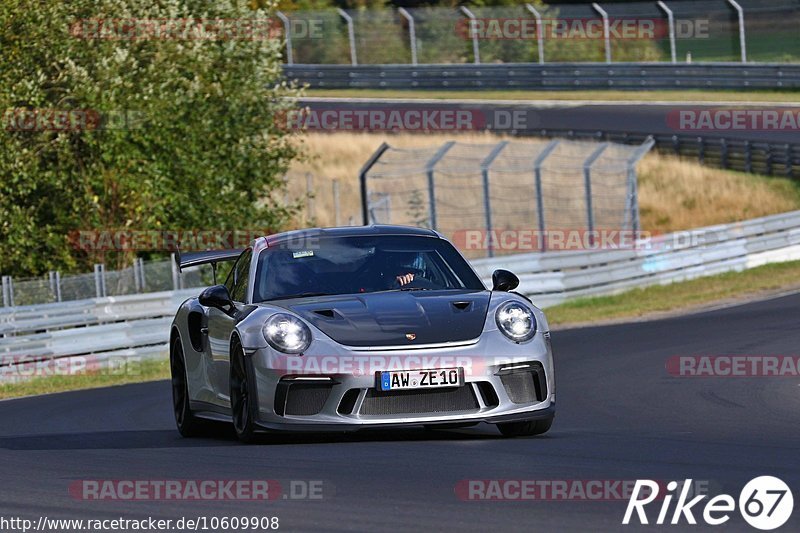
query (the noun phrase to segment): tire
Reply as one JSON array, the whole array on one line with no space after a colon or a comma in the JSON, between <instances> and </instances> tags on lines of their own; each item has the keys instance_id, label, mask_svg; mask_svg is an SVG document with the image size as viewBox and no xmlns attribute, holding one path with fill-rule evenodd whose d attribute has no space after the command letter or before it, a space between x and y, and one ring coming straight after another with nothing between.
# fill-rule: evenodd
<instances>
[{"instance_id":1,"label":"tire","mask_svg":"<svg viewBox=\"0 0 800 533\"><path fill-rule=\"evenodd\" d=\"M197 418L190 409L189 399L188 382L184 354L180 337L175 337L170 354L170 361L173 402L173 408L178 431L184 437L194 437L204 435L208 429L208 423L204 420Z\"/></svg>"},{"instance_id":2,"label":"tire","mask_svg":"<svg viewBox=\"0 0 800 533\"><path fill-rule=\"evenodd\" d=\"M257 399L254 373L251 360L244 356L244 352L239 343L232 345L230 367L230 385L231 413L235 431L239 440L244 443L253 443L256 436L256 429Z\"/></svg>"},{"instance_id":3,"label":"tire","mask_svg":"<svg viewBox=\"0 0 800 533\"><path fill-rule=\"evenodd\" d=\"M554 415L545 419L517 422L500 423L496 425L503 436L508 437L531 436L544 434L550 429L554 419Z\"/></svg>"}]
</instances>

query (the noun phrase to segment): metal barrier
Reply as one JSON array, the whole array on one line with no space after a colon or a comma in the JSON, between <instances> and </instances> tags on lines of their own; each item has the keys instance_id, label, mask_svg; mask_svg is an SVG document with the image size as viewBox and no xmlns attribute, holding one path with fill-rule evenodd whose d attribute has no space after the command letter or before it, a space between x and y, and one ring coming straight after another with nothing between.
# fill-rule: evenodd
<instances>
[{"instance_id":1,"label":"metal barrier","mask_svg":"<svg viewBox=\"0 0 800 533\"><path fill-rule=\"evenodd\" d=\"M455 90L476 89L550 90L604 89L800 89L800 64L703 63L687 64L633 63L605 64L571 63L536 64L507 63L503 64L461 65L302 65L284 66L284 76L315 89L451 89Z\"/></svg>"}]
</instances>

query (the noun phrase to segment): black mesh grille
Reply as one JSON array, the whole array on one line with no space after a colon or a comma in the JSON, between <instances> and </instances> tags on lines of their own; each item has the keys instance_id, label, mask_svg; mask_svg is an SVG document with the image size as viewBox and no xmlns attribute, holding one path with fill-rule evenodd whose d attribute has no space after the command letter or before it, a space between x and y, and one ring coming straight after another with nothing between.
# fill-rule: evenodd
<instances>
[{"instance_id":1,"label":"black mesh grille","mask_svg":"<svg viewBox=\"0 0 800 533\"><path fill-rule=\"evenodd\" d=\"M292 384L281 383L276 394L276 413L280 415L288 415L305 416L317 414L321 411L331 391L332 384L290 383Z\"/></svg>"},{"instance_id":2,"label":"black mesh grille","mask_svg":"<svg viewBox=\"0 0 800 533\"><path fill-rule=\"evenodd\" d=\"M514 403L528 403L540 401L544 401L547 395L547 388L544 373L540 365L527 370L523 369L499 375L501 381L510 399Z\"/></svg>"},{"instance_id":3,"label":"black mesh grille","mask_svg":"<svg viewBox=\"0 0 800 533\"><path fill-rule=\"evenodd\" d=\"M470 385L460 387L437 389L402 391L378 391L373 388L368 390L360 411L364 415L382 415L436 413L478 410L478 403Z\"/></svg>"}]
</instances>

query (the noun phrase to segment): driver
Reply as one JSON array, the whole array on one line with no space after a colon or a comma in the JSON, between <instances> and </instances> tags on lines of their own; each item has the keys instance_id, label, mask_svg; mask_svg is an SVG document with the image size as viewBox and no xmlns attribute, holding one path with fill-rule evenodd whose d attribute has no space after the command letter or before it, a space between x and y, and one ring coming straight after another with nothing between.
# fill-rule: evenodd
<instances>
[{"instance_id":1,"label":"driver","mask_svg":"<svg viewBox=\"0 0 800 533\"><path fill-rule=\"evenodd\" d=\"M423 272L423 260L420 254L414 252L410 253L405 253L397 254L397 263L399 266L395 271L400 273L395 277L395 282L401 287L406 286L415 280L415 273Z\"/></svg>"}]
</instances>

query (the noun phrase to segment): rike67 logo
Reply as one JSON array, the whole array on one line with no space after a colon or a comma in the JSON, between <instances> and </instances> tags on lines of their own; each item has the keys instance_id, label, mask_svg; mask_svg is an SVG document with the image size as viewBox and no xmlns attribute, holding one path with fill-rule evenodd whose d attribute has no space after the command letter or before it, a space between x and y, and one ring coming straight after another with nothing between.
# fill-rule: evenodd
<instances>
[{"instance_id":1,"label":"rike67 logo","mask_svg":"<svg viewBox=\"0 0 800 533\"><path fill-rule=\"evenodd\" d=\"M687 524L697 525L696 512L707 525L720 525L726 523L737 508L737 503L733 496L725 494L717 495L700 505L708 495L702 494L689 499L692 480L688 479L682 484L672 481L666 485L666 494L659 494L659 489L663 486L653 480L637 480L630 498L622 523L626 525L638 522L645 525L650 523L645 507L659 499L661 504L655 524L662 525L668 523L676 526L685 520ZM773 530L785 524L791 516L794 504L791 489L780 479L770 476L760 476L749 481L744 487L738 497L738 509L745 521L753 527L762 530ZM671 509L674 498L676 501L675 506Z\"/></svg>"}]
</instances>

